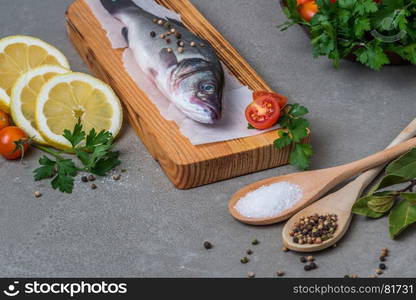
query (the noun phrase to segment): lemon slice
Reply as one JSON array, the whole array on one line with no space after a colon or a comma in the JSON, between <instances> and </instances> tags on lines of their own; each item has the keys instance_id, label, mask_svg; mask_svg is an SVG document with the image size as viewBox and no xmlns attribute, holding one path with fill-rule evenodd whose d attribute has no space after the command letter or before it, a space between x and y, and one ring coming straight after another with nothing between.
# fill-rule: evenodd
<instances>
[{"instance_id":1,"label":"lemon slice","mask_svg":"<svg viewBox=\"0 0 416 300\"><path fill-rule=\"evenodd\" d=\"M9 94L8 96L4 89L0 88L0 110L4 111L4 112L8 113L10 112L9 108L10 100Z\"/></svg>"},{"instance_id":2,"label":"lemon slice","mask_svg":"<svg viewBox=\"0 0 416 300\"><path fill-rule=\"evenodd\" d=\"M35 119L36 100L42 86L50 79L59 74L63 74L71 71L58 66L44 65L46 66L40 66L25 73L18 78L12 90L10 105L10 109L13 120L17 126L23 130L36 141L43 144L47 144L37 129Z\"/></svg>"},{"instance_id":3,"label":"lemon slice","mask_svg":"<svg viewBox=\"0 0 416 300\"><path fill-rule=\"evenodd\" d=\"M36 125L43 138L51 145L59 149L66 149L71 148L71 144L62 135L65 129L72 130L79 119L83 126L84 131L88 133L93 128L97 131L105 130L111 132L115 138L120 130L123 118L123 112L119 99L108 85L93 77L82 73L66 73L68 74L58 75L49 80L42 88L38 96L36 103Z\"/></svg>"},{"instance_id":4,"label":"lemon slice","mask_svg":"<svg viewBox=\"0 0 416 300\"><path fill-rule=\"evenodd\" d=\"M62 53L54 47L45 42L35 38L26 36L11 36L1 39L0 40L0 88L4 90L6 94L10 97L13 86L19 76L31 69L32 69L41 65L57 65L69 69L68 61ZM8 100L0 102L4 105Z\"/></svg>"}]
</instances>

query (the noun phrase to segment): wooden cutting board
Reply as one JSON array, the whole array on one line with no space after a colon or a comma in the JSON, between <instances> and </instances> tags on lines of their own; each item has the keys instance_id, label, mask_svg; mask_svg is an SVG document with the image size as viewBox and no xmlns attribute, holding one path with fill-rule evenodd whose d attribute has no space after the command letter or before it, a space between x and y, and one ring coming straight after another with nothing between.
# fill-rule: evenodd
<instances>
[{"instance_id":1,"label":"wooden cutting board","mask_svg":"<svg viewBox=\"0 0 416 300\"><path fill-rule=\"evenodd\" d=\"M172 183L179 189L187 189L254 172L283 165L288 163L290 147L278 151L273 145L273 141L278 137L276 131L265 133L257 136L204 145L194 146L182 135L174 122L165 120L159 113L157 108L137 86L124 69L122 59L122 50L117 50L112 48L105 32L84 0L76 0L68 9L66 14L67 30L70 39L85 62L95 75L112 86L125 106L131 124L151 154L158 162ZM254 90L270 90L270 88L240 55L188 0L157 0L157 2L180 14L184 23L189 29L210 42L217 52L220 58L242 83ZM304 142L310 142L308 137Z\"/></svg>"}]
</instances>

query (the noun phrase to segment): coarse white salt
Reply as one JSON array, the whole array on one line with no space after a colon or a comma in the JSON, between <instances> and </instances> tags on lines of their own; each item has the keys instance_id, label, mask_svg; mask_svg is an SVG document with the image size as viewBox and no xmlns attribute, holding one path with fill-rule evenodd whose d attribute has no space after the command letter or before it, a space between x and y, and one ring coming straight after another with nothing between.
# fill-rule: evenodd
<instances>
[{"instance_id":1,"label":"coarse white salt","mask_svg":"<svg viewBox=\"0 0 416 300\"><path fill-rule=\"evenodd\" d=\"M242 216L249 218L265 218L277 216L277 215L293 206L302 198L303 192L300 186L284 181L265 186L263 186L255 190L248 193L236 203L235 208Z\"/></svg>"}]
</instances>

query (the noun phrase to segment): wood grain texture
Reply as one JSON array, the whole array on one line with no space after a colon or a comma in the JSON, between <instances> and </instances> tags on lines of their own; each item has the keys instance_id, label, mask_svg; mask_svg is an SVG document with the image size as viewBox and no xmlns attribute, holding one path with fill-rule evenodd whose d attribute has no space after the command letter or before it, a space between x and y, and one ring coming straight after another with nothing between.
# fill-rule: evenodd
<instances>
[{"instance_id":1,"label":"wood grain texture","mask_svg":"<svg viewBox=\"0 0 416 300\"><path fill-rule=\"evenodd\" d=\"M277 136L276 131L266 133L256 136L224 142L194 146L182 135L174 122L165 120L159 113L157 108L137 86L124 69L122 59L122 50L112 49L104 31L87 4L82 0L76 0L67 10L66 16L68 36L83 59L95 75L112 86L125 106L131 124L153 157L157 160L172 183L179 189L187 189L238 176L287 164L291 146L281 150L274 149L273 142ZM220 58L242 83L247 85L254 90L271 90L268 86L253 69L224 38L198 11L188 0L156 0L161 4L181 14L184 24L191 30L210 42L217 52ZM308 137L304 142L310 142Z\"/></svg>"}]
</instances>

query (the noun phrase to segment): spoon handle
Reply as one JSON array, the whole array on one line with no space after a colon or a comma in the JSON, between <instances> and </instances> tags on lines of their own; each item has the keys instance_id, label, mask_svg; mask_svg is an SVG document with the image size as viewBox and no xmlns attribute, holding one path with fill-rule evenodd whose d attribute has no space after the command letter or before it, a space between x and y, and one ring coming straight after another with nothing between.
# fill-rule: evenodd
<instances>
[{"instance_id":1,"label":"spoon handle","mask_svg":"<svg viewBox=\"0 0 416 300\"><path fill-rule=\"evenodd\" d=\"M413 121L409 123L407 127L392 141L387 148L387 149L395 146L415 136L416 136L416 119L413 120ZM362 186L362 188L360 193L360 195L363 191L377 176L385 168L386 164L383 164L383 165L367 171L358 177L357 176L357 181L361 182Z\"/></svg>"},{"instance_id":2,"label":"spoon handle","mask_svg":"<svg viewBox=\"0 0 416 300\"><path fill-rule=\"evenodd\" d=\"M339 175L336 181L342 182L355 175L383 164L390 161L403 154L410 150L411 148L416 147L416 138L413 138L398 145L372 155L360 160L338 167L336 167Z\"/></svg>"}]
</instances>

